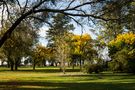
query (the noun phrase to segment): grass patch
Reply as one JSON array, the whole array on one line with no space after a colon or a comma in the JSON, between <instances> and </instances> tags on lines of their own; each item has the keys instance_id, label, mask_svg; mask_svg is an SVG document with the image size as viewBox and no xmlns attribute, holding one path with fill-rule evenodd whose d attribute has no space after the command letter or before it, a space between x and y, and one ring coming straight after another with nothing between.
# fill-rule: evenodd
<instances>
[{"instance_id":1,"label":"grass patch","mask_svg":"<svg viewBox=\"0 0 135 90\"><path fill-rule=\"evenodd\" d=\"M121 73L115 73L107 72L100 74L88 74L80 72L79 73L79 69L77 69L73 70L69 68L66 74L61 73L59 70L59 68L50 67L48 68L37 68L37 70L36 71L32 71L32 68L20 68L19 71L9 71L9 70L5 68L1 68L0 73L0 90L39 90L135 90L135 76L131 74Z\"/></svg>"}]
</instances>

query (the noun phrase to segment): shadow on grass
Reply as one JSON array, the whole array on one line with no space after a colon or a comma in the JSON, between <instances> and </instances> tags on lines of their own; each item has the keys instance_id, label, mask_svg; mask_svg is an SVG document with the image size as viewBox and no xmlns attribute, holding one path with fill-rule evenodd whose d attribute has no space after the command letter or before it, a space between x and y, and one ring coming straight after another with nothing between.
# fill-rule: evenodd
<instances>
[{"instance_id":1,"label":"shadow on grass","mask_svg":"<svg viewBox=\"0 0 135 90\"><path fill-rule=\"evenodd\" d=\"M51 73L55 73L62 72L59 68L53 69L47 68L43 69L45 68L41 69L37 69L33 71L34 70L26 70L28 69L24 70L19 70L17 71L26 72L38 72ZM66 69L66 72L79 72L81 70L77 69Z\"/></svg>"},{"instance_id":2,"label":"shadow on grass","mask_svg":"<svg viewBox=\"0 0 135 90\"><path fill-rule=\"evenodd\" d=\"M100 83L94 82L86 83L88 82L78 83L60 83L44 82L24 82L14 81L11 81L7 82L0 82L0 90L2 89L3 90L135 90L135 84L134 82L130 83L132 82L128 83Z\"/></svg>"},{"instance_id":3,"label":"shadow on grass","mask_svg":"<svg viewBox=\"0 0 135 90\"><path fill-rule=\"evenodd\" d=\"M36 72L50 73L55 73L62 72L58 67L54 68L55 67L51 68L45 68L47 67L43 68L38 68L34 70L31 68L20 68L16 71L13 72ZM67 70L66 68L66 72L80 72L80 69L72 69L68 68ZM0 72L11 71L12 73L12 71L7 68L6 69L4 68L5 69L0 69Z\"/></svg>"}]
</instances>

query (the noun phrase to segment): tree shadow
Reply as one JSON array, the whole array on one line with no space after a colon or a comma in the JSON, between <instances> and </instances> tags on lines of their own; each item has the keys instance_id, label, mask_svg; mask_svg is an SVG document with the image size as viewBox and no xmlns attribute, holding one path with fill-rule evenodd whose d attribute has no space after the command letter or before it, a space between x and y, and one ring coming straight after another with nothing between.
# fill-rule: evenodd
<instances>
[{"instance_id":1,"label":"tree shadow","mask_svg":"<svg viewBox=\"0 0 135 90\"><path fill-rule=\"evenodd\" d=\"M95 82L91 82L75 83L76 82L68 83L61 83L45 82L36 81L30 82L24 82L14 81L10 81L8 82L0 82L0 89L5 90L29 90L27 89L32 90L135 90L135 84L134 82L130 83L132 82L128 83L105 83L101 82L103 83Z\"/></svg>"},{"instance_id":2,"label":"tree shadow","mask_svg":"<svg viewBox=\"0 0 135 90\"><path fill-rule=\"evenodd\" d=\"M24 69L20 68L16 71L11 71L10 69L6 68L7 69L3 68L5 69L0 69L0 72L7 72L7 71L11 72L9 71L14 72L35 72L48 73L57 73L62 72L58 67L56 68L48 68L44 67L46 68L38 68L34 70L31 68L25 68L27 69L22 68ZM72 69L68 68L67 70L66 68L66 72L80 72L80 69Z\"/></svg>"}]
</instances>

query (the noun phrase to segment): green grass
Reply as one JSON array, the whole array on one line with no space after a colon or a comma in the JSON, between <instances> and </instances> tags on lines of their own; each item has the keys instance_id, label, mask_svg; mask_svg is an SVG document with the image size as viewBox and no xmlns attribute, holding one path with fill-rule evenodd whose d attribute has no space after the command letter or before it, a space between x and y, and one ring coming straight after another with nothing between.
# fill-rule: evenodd
<instances>
[{"instance_id":1,"label":"green grass","mask_svg":"<svg viewBox=\"0 0 135 90\"><path fill-rule=\"evenodd\" d=\"M9 71L8 69L2 68L0 70L0 90L135 90L135 76L131 74L121 73L117 73L105 72L101 74L88 74L79 72L78 68L74 70L68 69L66 74L61 73L58 68L48 67L50 68L39 68L35 71L31 71L33 70L30 68L22 68L18 71Z\"/></svg>"}]
</instances>

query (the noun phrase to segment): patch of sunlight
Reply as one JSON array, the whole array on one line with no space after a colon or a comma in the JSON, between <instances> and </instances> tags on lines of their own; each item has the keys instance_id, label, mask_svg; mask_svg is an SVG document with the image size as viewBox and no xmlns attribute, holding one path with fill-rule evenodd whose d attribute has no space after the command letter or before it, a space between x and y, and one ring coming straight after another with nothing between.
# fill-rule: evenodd
<instances>
[{"instance_id":1,"label":"patch of sunlight","mask_svg":"<svg viewBox=\"0 0 135 90\"><path fill-rule=\"evenodd\" d=\"M108 79L98 79L96 80L86 80L78 81L78 83L91 83L95 82L100 83L134 83L135 80L129 79L116 80L118 79L114 80Z\"/></svg>"}]
</instances>

